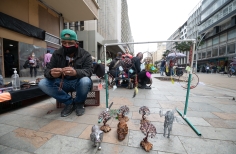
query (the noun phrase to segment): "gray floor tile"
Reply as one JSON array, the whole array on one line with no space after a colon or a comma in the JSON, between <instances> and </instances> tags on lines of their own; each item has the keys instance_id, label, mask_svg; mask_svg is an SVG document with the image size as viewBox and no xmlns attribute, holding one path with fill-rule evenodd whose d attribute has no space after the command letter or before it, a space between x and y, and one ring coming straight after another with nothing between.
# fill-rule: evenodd
<instances>
[{"instance_id":1,"label":"gray floor tile","mask_svg":"<svg viewBox=\"0 0 236 154\"><path fill-rule=\"evenodd\" d=\"M53 120L49 119L40 118L29 116L16 115L18 116L13 119L8 121L5 121L5 125L6 124L18 127L26 128L34 130L38 130L39 129L45 125L51 122Z\"/></svg>"},{"instance_id":2,"label":"gray floor tile","mask_svg":"<svg viewBox=\"0 0 236 154\"><path fill-rule=\"evenodd\" d=\"M192 109L192 110L206 112L222 112L222 110L216 107L212 106L212 103L211 105L206 103L191 103L193 102L190 103L189 101L188 106L188 107Z\"/></svg>"},{"instance_id":3,"label":"gray floor tile","mask_svg":"<svg viewBox=\"0 0 236 154\"><path fill-rule=\"evenodd\" d=\"M6 146L0 145L0 152L1 154L3 150L7 148Z\"/></svg>"},{"instance_id":4,"label":"gray floor tile","mask_svg":"<svg viewBox=\"0 0 236 154\"><path fill-rule=\"evenodd\" d=\"M206 121L202 118L194 117L187 117L190 122L195 126L195 125L198 126L210 126L208 127L212 126Z\"/></svg>"},{"instance_id":5,"label":"gray floor tile","mask_svg":"<svg viewBox=\"0 0 236 154\"><path fill-rule=\"evenodd\" d=\"M146 154L147 152L140 147L138 148L131 147L125 146L123 146L115 144L102 143L103 148L101 148L103 149L99 151L98 150L96 154ZM147 153L153 154L157 154L157 151L152 150L149 152Z\"/></svg>"},{"instance_id":6,"label":"gray floor tile","mask_svg":"<svg viewBox=\"0 0 236 154\"><path fill-rule=\"evenodd\" d=\"M33 152L49 140L53 135L48 133L38 132L32 130L21 128L19 128L15 130L4 135L0 137L0 144L23 151L30 152L32 153Z\"/></svg>"},{"instance_id":7,"label":"gray floor tile","mask_svg":"<svg viewBox=\"0 0 236 154\"><path fill-rule=\"evenodd\" d=\"M210 112L204 112L196 111L192 111L188 110L187 113L187 117L194 117L209 118L217 118L215 119L219 118L219 117L215 115ZM182 112L183 114L183 110L179 110Z\"/></svg>"},{"instance_id":8,"label":"gray floor tile","mask_svg":"<svg viewBox=\"0 0 236 154\"><path fill-rule=\"evenodd\" d=\"M236 135L235 137L236 131L236 129L230 129L220 128L206 127L199 126L195 127L201 132L203 138L210 139L223 140L232 141L236 141Z\"/></svg>"},{"instance_id":9,"label":"gray floor tile","mask_svg":"<svg viewBox=\"0 0 236 154\"><path fill-rule=\"evenodd\" d=\"M236 145L229 141L210 140L207 139L195 138L182 137L180 136L179 138L183 144L188 153L193 154L200 154L198 153L205 154L235 154L236 149Z\"/></svg>"},{"instance_id":10,"label":"gray floor tile","mask_svg":"<svg viewBox=\"0 0 236 154\"><path fill-rule=\"evenodd\" d=\"M97 152L97 148L94 148L91 141L77 138L69 137L58 135L56 135L49 141L34 152L34 153L39 154L47 154L45 153L52 154L70 154L74 153L89 154L94 154ZM102 148L104 148L103 145Z\"/></svg>"},{"instance_id":11,"label":"gray floor tile","mask_svg":"<svg viewBox=\"0 0 236 154\"><path fill-rule=\"evenodd\" d=\"M11 148L7 148L5 149L1 151L0 150L0 154L32 154L24 151L23 151Z\"/></svg>"},{"instance_id":12,"label":"gray floor tile","mask_svg":"<svg viewBox=\"0 0 236 154\"><path fill-rule=\"evenodd\" d=\"M0 132L0 138L3 134L4 135L18 128L19 127L9 126L11 125L0 124L0 129L1 127Z\"/></svg>"},{"instance_id":13,"label":"gray floor tile","mask_svg":"<svg viewBox=\"0 0 236 154\"><path fill-rule=\"evenodd\" d=\"M236 113L236 105L233 105L229 104L231 105L219 104L212 104L212 106L213 106L223 111L223 112L230 113Z\"/></svg>"},{"instance_id":14,"label":"gray floor tile","mask_svg":"<svg viewBox=\"0 0 236 154\"><path fill-rule=\"evenodd\" d=\"M152 143L153 145L153 150L163 151L167 152L180 153L186 153L183 146L182 145L180 141L177 136L172 136L169 138L163 137L163 135L162 134L158 134L153 138L148 138L148 141ZM135 147L140 147L140 143L143 139L146 136L140 131L132 131L131 129L130 133L128 146Z\"/></svg>"}]
</instances>

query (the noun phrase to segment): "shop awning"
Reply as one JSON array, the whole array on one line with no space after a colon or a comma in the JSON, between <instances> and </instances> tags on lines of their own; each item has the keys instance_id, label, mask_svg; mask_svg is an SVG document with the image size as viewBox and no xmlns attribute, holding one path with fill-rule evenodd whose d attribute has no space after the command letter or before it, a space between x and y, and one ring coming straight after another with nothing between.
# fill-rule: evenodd
<instances>
[{"instance_id":1,"label":"shop awning","mask_svg":"<svg viewBox=\"0 0 236 154\"><path fill-rule=\"evenodd\" d=\"M94 20L98 19L98 11L99 7L97 2L96 1L96 0L56 0L39 0L43 3L49 7L53 9L57 12L62 14L66 21L71 22L79 21Z\"/></svg>"}]
</instances>

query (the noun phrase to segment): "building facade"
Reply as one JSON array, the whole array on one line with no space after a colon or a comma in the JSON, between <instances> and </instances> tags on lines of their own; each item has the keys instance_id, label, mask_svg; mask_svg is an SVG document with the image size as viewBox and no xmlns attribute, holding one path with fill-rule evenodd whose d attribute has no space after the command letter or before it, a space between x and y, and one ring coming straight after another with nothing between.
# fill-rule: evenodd
<instances>
[{"instance_id":1,"label":"building facade","mask_svg":"<svg viewBox=\"0 0 236 154\"><path fill-rule=\"evenodd\" d=\"M20 77L30 76L29 69L24 69L23 66L25 62L32 53L35 53L35 56L40 60L40 64L38 70L38 75L43 75L43 68L42 64L44 55L47 50L53 51L60 47L60 32L63 28L64 21L72 21L85 20L98 19L98 6L95 0L79 1L75 1L68 3L63 0L57 0L56 2L53 0L0 0L0 67L4 78L5 76L5 71L7 71L4 62L4 55L7 48L13 54L15 58L13 67L17 69L18 74L19 72ZM86 14L83 13L82 10L86 12Z\"/></svg>"},{"instance_id":2,"label":"building facade","mask_svg":"<svg viewBox=\"0 0 236 154\"><path fill-rule=\"evenodd\" d=\"M92 56L93 56L98 60L105 61L105 55L103 47L104 44L110 43L133 42L133 40L129 21L128 12L127 0L103 0L101 1L99 0L98 3L100 9L99 12L99 20L81 21L73 23L65 23L65 28L69 28L73 29L77 31L79 42L81 47L90 52ZM107 59L116 57L117 52L120 52L124 53L127 47L132 53L133 49L133 45L126 46L120 45L115 45L113 46L107 46L106 48L107 54L106 52Z\"/></svg>"},{"instance_id":3,"label":"building facade","mask_svg":"<svg viewBox=\"0 0 236 154\"><path fill-rule=\"evenodd\" d=\"M166 43L157 43L157 51L153 52L153 62L155 63L157 61L161 60L165 51L166 51Z\"/></svg>"},{"instance_id":4,"label":"building facade","mask_svg":"<svg viewBox=\"0 0 236 154\"><path fill-rule=\"evenodd\" d=\"M216 1L210 0L203 0L201 8L201 23L199 26L199 36L203 37L204 44L200 46L196 53L197 63L199 68L201 68L207 64L224 69L228 66L232 58L236 56L236 0L220 0Z\"/></svg>"}]
</instances>

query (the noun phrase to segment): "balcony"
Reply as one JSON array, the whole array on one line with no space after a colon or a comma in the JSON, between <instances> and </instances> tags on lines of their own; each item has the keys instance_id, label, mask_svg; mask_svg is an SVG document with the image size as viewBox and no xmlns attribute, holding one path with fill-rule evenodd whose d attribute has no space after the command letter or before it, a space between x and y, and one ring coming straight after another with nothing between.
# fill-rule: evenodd
<instances>
[{"instance_id":1,"label":"balcony","mask_svg":"<svg viewBox=\"0 0 236 154\"><path fill-rule=\"evenodd\" d=\"M64 18L67 22L82 21L90 20L94 20L98 19L98 11L99 7L97 2L94 0L75 0L71 1L61 0L38 0L40 1L52 9L54 9L56 12L61 13Z\"/></svg>"}]
</instances>

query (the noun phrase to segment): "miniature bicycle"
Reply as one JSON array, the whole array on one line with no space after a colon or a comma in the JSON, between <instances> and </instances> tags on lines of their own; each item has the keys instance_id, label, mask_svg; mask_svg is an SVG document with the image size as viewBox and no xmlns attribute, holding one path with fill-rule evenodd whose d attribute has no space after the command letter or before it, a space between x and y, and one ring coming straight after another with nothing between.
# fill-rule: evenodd
<instances>
[{"instance_id":1,"label":"miniature bicycle","mask_svg":"<svg viewBox=\"0 0 236 154\"><path fill-rule=\"evenodd\" d=\"M188 85L189 73L185 72L181 77L180 75L178 81L181 86L182 87L186 89L188 88ZM195 88L199 83L199 77L194 73L193 72L191 78L190 89L191 89Z\"/></svg>"}]
</instances>

